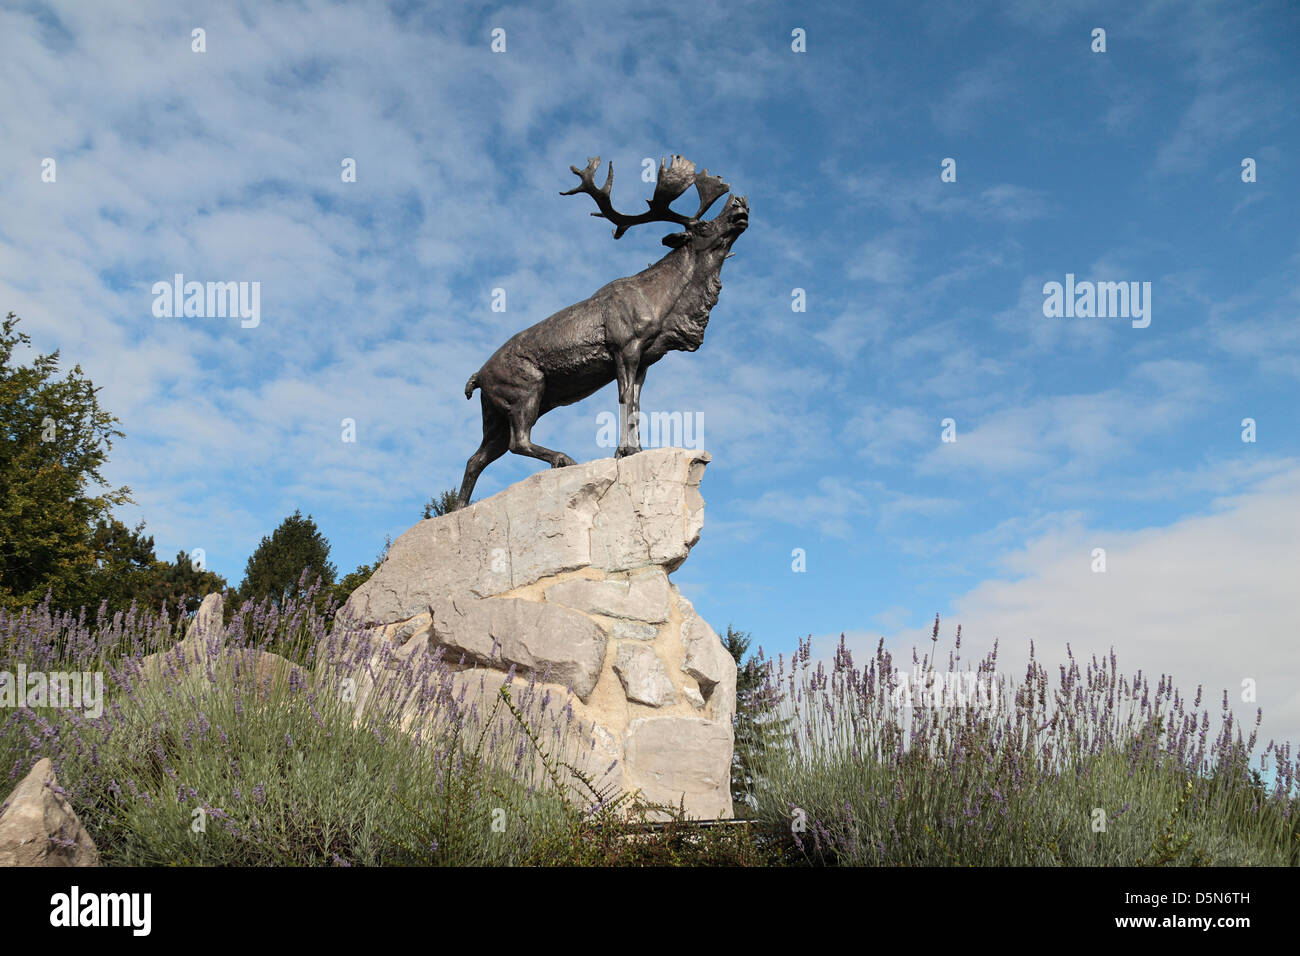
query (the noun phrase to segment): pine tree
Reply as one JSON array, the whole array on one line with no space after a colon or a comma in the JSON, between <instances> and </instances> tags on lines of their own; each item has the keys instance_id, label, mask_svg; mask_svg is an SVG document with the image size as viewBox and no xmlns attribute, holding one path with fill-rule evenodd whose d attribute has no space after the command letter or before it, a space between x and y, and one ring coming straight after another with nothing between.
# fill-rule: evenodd
<instances>
[{"instance_id":1,"label":"pine tree","mask_svg":"<svg viewBox=\"0 0 1300 956\"><path fill-rule=\"evenodd\" d=\"M321 533L310 515L303 517L298 509L269 536L265 536L248 560L243 581L238 588L240 599L258 602L267 597L278 603L290 597L298 597L319 578L322 586L322 596L327 598L332 592L337 570L329 561L330 545ZM300 580L304 581L304 587L300 589Z\"/></svg>"},{"instance_id":2,"label":"pine tree","mask_svg":"<svg viewBox=\"0 0 1300 956\"><path fill-rule=\"evenodd\" d=\"M145 579L145 585L136 592L137 599L152 610L156 610L165 604L169 614L175 614L180 605L186 614L196 611L203 598L210 593L221 593L228 590L228 584L223 577L211 571L196 569L189 554L180 550L173 562L157 561Z\"/></svg>"},{"instance_id":3,"label":"pine tree","mask_svg":"<svg viewBox=\"0 0 1300 956\"><path fill-rule=\"evenodd\" d=\"M734 722L735 740L732 765L731 789L735 812L740 816L741 808L754 805L749 794L756 790L758 769L762 760L784 745L783 729L787 721L777 715L763 693L765 685L765 668L763 663L752 655L746 656L752 642L751 633L735 631L729 623L724 644L737 663L737 696Z\"/></svg>"},{"instance_id":4,"label":"pine tree","mask_svg":"<svg viewBox=\"0 0 1300 956\"><path fill-rule=\"evenodd\" d=\"M97 605L101 600L107 602L110 612L125 609L135 600L144 606L150 603L148 594L157 576L159 564L155 554L153 537L145 534L143 520L133 529L112 516L98 520L90 538L91 549L95 557L95 565L86 577L84 593L88 605Z\"/></svg>"},{"instance_id":5,"label":"pine tree","mask_svg":"<svg viewBox=\"0 0 1300 956\"><path fill-rule=\"evenodd\" d=\"M448 489L434 496L426 503L423 509L423 518L427 519L448 514L457 509L458 493L455 489Z\"/></svg>"}]
</instances>

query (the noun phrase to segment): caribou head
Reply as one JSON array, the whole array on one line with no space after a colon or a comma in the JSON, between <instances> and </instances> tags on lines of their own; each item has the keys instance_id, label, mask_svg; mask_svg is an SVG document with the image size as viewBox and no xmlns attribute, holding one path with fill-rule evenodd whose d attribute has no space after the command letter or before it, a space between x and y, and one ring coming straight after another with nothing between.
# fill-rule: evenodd
<instances>
[{"instance_id":1,"label":"caribou head","mask_svg":"<svg viewBox=\"0 0 1300 956\"><path fill-rule=\"evenodd\" d=\"M702 218L717 199L729 192L730 187L717 176L709 176L707 168L697 173L693 162L675 154L668 165L661 159L653 198L646 200L649 210L637 215L626 215L614 210L610 194L613 182L613 162L609 164L605 185L595 186L594 175L600 164L600 157L590 158L584 170L571 165L571 171L580 177L580 184L560 195L589 194L595 201L599 210L590 214L614 223L613 238L620 239L631 226L655 222L667 222L683 226L685 231L671 234L662 239L663 244L675 249L688 244L702 252L721 248L724 253L729 251L730 245L747 228L749 211L746 198L733 196L722 212L711 221ZM694 184L701 203L693 216L687 216L672 209L670 204L686 192Z\"/></svg>"}]
</instances>

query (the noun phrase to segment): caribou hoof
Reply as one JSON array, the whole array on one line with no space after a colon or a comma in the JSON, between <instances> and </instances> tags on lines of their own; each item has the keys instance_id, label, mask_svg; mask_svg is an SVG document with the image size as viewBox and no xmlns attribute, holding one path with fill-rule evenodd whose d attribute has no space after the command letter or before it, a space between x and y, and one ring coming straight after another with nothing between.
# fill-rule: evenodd
<instances>
[{"instance_id":1,"label":"caribou hoof","mask_svg":"<svg viewBox=\"0 0 1300 956\"><path fill-rule=\"evenodd\" d=\"M576 461L567 455L559 454L552 463L552 468L558 468L576 465Z\"/></svg>"}]
</instances>

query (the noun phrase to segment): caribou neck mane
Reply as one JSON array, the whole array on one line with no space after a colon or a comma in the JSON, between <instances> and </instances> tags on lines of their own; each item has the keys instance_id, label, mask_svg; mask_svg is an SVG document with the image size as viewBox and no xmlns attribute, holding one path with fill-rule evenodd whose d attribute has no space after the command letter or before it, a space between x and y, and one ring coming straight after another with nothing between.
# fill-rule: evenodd
<instances>
[{"instance_id":1,"label":"caribou neck mane","mask_svg":"<svg viewBox=\"0 0 1300 956\"><path fill-rule=\"evenodd\" d=\"M716 256L716 261L710 262L715 256L702 256L687 247L682 247L672 251L651 269L671 269L681 277L681 290L665 317L666 325L663 333L672 349L695 351L702 343L712 308L717 304L722 286L720 272L725 256Z\"/></svg>"}]
</instances>

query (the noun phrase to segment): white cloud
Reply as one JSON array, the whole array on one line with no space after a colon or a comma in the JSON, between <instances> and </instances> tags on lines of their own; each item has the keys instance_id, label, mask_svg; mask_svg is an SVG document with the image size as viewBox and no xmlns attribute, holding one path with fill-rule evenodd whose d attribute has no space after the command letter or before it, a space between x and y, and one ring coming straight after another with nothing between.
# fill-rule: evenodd
<instances>
[{"instance_id":1,"label":"white cloud","mask_svg":"<svg viewBox=\"0 0 1300 956\"><path fill-rule=\"evenodd\" d=\"M922 460L917 468L922 474L969 470L987 475L1016 473L1059 476L1095 472L1109 462L1133 452L1144 437L1161 433L1189 417L1212 394L1206 370L1195 363L1161 360L1137 365L1123 386L1092 394L1046 396L1018 405L1010 405L971 421L957 414L957 441L935 446Z\"/></svg>"}]
</instances>

